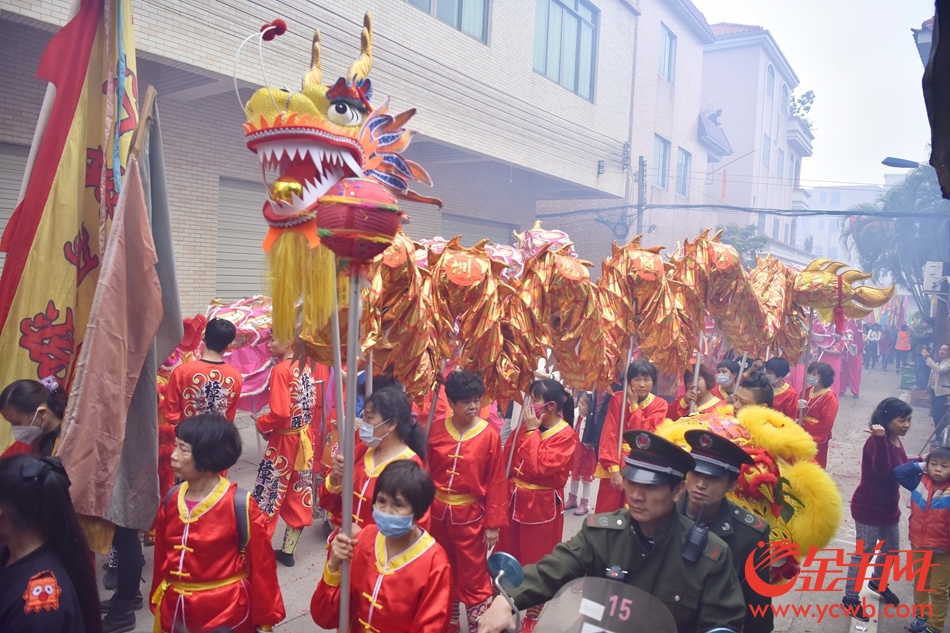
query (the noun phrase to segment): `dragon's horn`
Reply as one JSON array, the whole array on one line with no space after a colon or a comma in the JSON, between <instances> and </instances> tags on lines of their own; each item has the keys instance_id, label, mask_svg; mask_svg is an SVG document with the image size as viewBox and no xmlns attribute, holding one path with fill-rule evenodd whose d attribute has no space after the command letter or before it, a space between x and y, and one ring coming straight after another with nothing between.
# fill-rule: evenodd
<instances>
[{"instance_id":1,"label":"dragon's horn","mask_svg":"<svg viewBox=\"0 0 950 633\"><path fill-rule=\"evenodd\" d=\"M822 266L823 266L831 260L820 258L809 263L807 267L803 269L803 272L815 272L820 271Z\"/></svg>"},{"instance_id":2,"label":"dragon's horn","mask_svg":"<svg viewBox=\"0 0 950 633\"><path fill-rule=\"evenodd\" d=\"M847 264L841 262L831 261L823 267L823 271L829 273L833 274L837 274L839 270L847 267Z\"/></svg>"},{"instance_id":3,"label":"dragon's horn","mask_svg":"<svg viewBox=\"0 0 950 633\"><path fill-rule=\"evenodd\" d=\"M348 71L347 79L357 84L368 77L372 67L372 51L373 47L372 38L372 19L370 11L365 13L363 21L363 28L361 34L361 52L360 56L350 67Z\"/></svg>"},{"instance_id":4,"label":"dragon's horn","mask_svg":"<svg viewBox=\"0 0 950 633\"><path fill-rule=\"evenodd\" d=\"M854 287L855 300L865 306L872 308L880 307L887 303L892 297L896 286L892 284L889 288L883 289L867 286Z\"/></svg>"},{"instance_id":5,"label":"dragon's horn","mask_svg":"<svg viewBox=\"0 0 950 633\"><path fill-rule=\"evenodd\" d=\"M846 283L853 284L859 281L865 281L870 279L874 275L857 270L849 270L841 274L842 280Z\"/></svg>"},{"instance_id":6,"label":"dragon's horn","mask_svg":"<svg viewBox=\"0 0 950 633\"><path fill-rule=\"evenodd\" d=\"M315 30L312 42L312 50L310 68L304 77L303 82L304 87L311 85L317 86L322 84L322 71L320 66L321 58L321 39L319 30Z\"/></svg>"}]
</instances>

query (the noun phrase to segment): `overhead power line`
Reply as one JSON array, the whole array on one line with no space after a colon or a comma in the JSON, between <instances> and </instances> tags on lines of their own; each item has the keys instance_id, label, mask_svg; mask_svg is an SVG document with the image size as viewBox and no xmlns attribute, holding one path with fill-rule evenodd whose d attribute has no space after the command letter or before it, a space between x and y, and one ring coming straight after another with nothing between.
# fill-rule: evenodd
<instances>
[{"instance_id":1,"label":"overhead power line","mask_svg":"<svg viewBox=\"0 0 950 633\"><path fill-rule=\"evenodd\" d=\"M892 212L858 213L846 210L804 209L806 210L789 209L756 208L727 205L699 204L695 205L685 204L648 204L643 206L643 210L663 209L678 210L703 210L722 211L795 217L816 216L877 216L885 218L926 218L930 217L950 219L950 212ZM566 217L574 215L620 211L637 208L637 204L626 204L610 207L594 207L554 213L538 214L536 218L543 218Z\"/></svg>"}]
</instances>

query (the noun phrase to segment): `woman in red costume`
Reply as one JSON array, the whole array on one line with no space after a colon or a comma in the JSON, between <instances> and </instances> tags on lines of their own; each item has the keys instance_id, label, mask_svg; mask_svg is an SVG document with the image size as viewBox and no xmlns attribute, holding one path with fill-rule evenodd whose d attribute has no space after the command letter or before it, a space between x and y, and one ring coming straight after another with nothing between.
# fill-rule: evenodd
<instances>
[{"instance_id":1,"label":"woman in red costume","mask_svg":"<svg viewBox=\"0 0 950 633\"><path fill-rule=\"evenodd\" d=\"M164 497L156 519L155 563L152 584L151 607L156 619L155 631L170 633L181 630L204 631L226 626L237 633L254 633L255 629L269 630L286 616L277 577L275 560L263 514L247 493L217 474L235 465L241 454L241 437L235 426L219 415L206 414L182 421L176 428L176 447L171 458L175 476L185 481Z\"/></svg>"},{"instance_id":2,"label":"woman in red costume","mask_svg":"<svg viewBox=\"0 0 950 633\"><path fill-rule=\"evenodd\" d=\"M506 460L512 454L509 488L509 527L501 530L498 550L510 553L524 566L537 562L561 542L563 533L563 501L561 493L567 483L576 445L576 438L572 429L574 410L573 399L559 382L552 379L534 381L529 391L530 399L525 405L523 425L513 432L506 445ZM541 609L539 605L529 610L526 617L528 629L532 629Z\"/></svg>"},{"instance_id":3,"label":"woman in red costume","mask_svg":"<svg viewBox=\"0 0 950 633\"><path fill-rule=\"evenodd\" d=\"M329 558L311 600L311 616L316 625L334 631L339 624L341 564L349 560L351 572L349 618L351 631L370 631L382 633L444 633L449 620L451 588L451 572L448 558L441 546L418 523L426 513L435 495L435 487L427 473L413 460L390 461L376 480L372 500L373 523L368 525L354 539L339 533L331 544Z\"/></svg>"},{"instance_id":4,"label":"woman in red costume","mask_svg":"<svg viewBox=\"0 0 950 633\"><path fill-rule=\"evenodd\" d=\"M312 473L314 449L311 424L314 420L317 391L311 368L292 359L293 351L292 345L278 340L272 336L269 343L270 353L281 361L271 371L269 398L270 412L257 418L256 427L268 443L259 467L252 496L267 518L268 533L272 537L276 529L278 516L284 519L286 526L282 549L275 552L278 560L287 567L295 566L294 551L304 527L311 525L313 520L313 500Z\"/></svg>"},{"instance_id":5,"label":"woman in red costume","mask_svg":"<svg viewBox=\"0 0 950 633\"><path fill-rule=\"evenodd\" d=\"M497 543L500 528L507 525L507 484L505 479L501 440L497 429L479 416L479 405L485 394L484 382L478 376L465 371L454 371L445 379L445 391L451 411L450 417L440 422L434 421L430 432L427 461L436 488L435 499L431 508L431 534L446 552L452 565L454 590L450 631L460 631L458 602L464 603L469 633L477 633L476 620L487 610L493 591L487 568L487 551Z\"/></svg>"},{"instance_id":6,"label":"woman in red costume","mask_svg":"<svg viewBox=\"0 0 950 633\"><path fill-rule=\"evenodd\" d=\"M824 469L827 463L828 446L839 405L838 396L832 388L835 378L835 373L831 366L822 362L818 362L810 364L806 378L807 386L799 407L803 408L802 427L811 434L818 446L818 452L815 459Z\"/></svg>"},{"instance_id":7,"label":"woman in red costume","mask_svg":"<svg viewBox=\"0 0 950 633\"><path fill-rule=\"evenodd\" d=\"M699 368L699 377L695 388L693 384L693 370L684 371L684 382L687 390L685 395L669 407L669 417L674 420L698 413L711 413L724 404L723 400L717 398L711 390L716 383L712 371L702 363Z\"/></svg>"},{"instance_id":8,"label":"woman in red costume","mask_svg":"<svg viewBox=\"0 0 950 633\"><path fill-rule=\"evenodd\" d=\"M629 453L630 447L624 443L619 453L619 420L623 394L618 392L612 395L602 432L598 453L598 465L595 474L600 480L595 508L595 513L612 512L624 507L624 495L620 470L623 460ZM623 433L635 430L653 431L667 416L668 403L651 392L657 381L658 370L652 363L642 358L630 364L627 370L627 413L625 417Z\"/></svg>"},{"instance_id":9,"label":"woman in red costume","mask_svg":"<svg viewBox=\"0 0 950 633\"><path fill-rule=\"evenodd\" d=\"M424 433L412 415L410 401L398 387L388 387L374 392L366 399L363 419L359 426L359 435L361 442L356 444L354 453L353 520L354 526L362 528L373 524L373 497L376 480L390 461L411 460L424 466L425 444ZM343 456L337 453L329 476L319 488L319 505L331 514L331 523L338 528L341 524ZM420 522L424 530L428 528L429 518L427 514Z\"/></svg>"}]
</instances>

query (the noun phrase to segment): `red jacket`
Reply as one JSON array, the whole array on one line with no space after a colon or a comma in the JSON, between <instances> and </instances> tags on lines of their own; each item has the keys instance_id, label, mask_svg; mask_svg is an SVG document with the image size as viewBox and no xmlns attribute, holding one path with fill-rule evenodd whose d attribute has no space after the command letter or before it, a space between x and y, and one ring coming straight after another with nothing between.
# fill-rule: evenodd
<instances>
[{"instance_id":1,"label":"red jacket","mask_svg":"<svg viewBox=\"0 0 950 633\"><path fill-rule=\"evenodd\" d=\"M912 496L909 537L913 548L932 549L950 551L950 480L938 485L924 472L926 462L910 462L895 468L894 474L901 486L913 491Z\"/></svg>"}]
</instances>

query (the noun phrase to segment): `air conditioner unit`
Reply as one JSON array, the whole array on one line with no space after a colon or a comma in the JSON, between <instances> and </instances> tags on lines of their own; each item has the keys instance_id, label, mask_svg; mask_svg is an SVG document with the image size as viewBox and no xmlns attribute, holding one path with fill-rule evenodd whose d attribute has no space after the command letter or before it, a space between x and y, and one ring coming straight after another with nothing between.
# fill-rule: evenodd
<instances>
[{"instance_id":1,"label":"air conditioner unit","mask_svg":"<svg viewBox=\"0 0 950 633\"><path fill-rule=\"evenodd\" d=\"M923 274L922 290L926 293L940 293L944 291L946 279L945 274L945 266L944 262L927 262L924 267Z\"/></svg>"}]
</instances>

